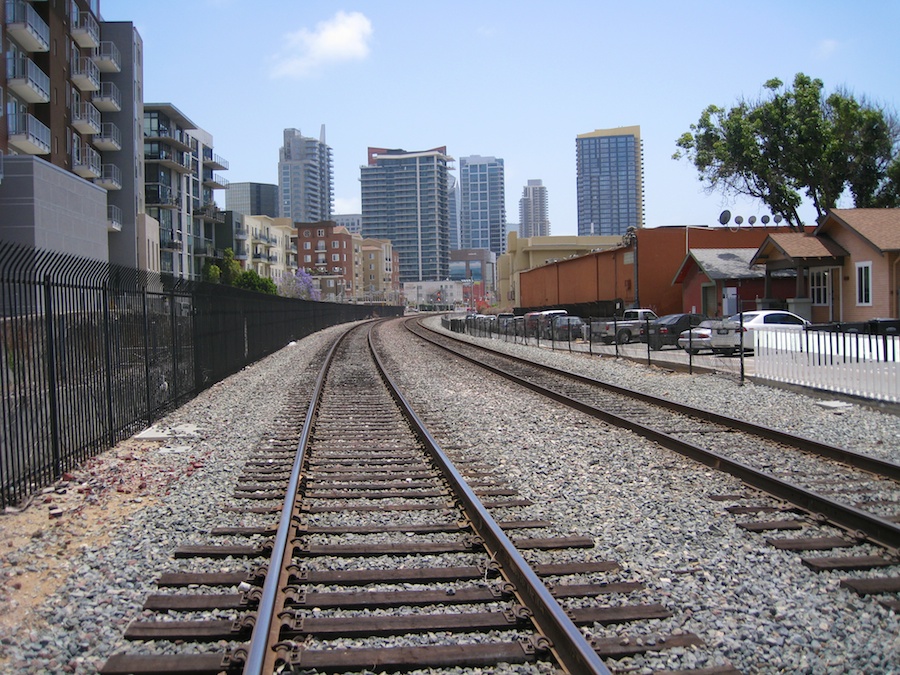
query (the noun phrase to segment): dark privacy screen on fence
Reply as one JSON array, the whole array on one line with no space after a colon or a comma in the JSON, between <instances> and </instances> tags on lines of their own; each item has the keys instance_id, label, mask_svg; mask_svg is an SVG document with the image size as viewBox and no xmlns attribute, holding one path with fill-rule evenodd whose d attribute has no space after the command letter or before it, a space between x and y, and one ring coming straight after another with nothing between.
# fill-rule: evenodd
<instances>
[{"instance_id":1,"label":"dark privacy screen on fence","mask_svg":"<svg viewBox=\"0 0 900 675\"><path fill-rule=\"evenodd\" d=\"M293 341L332 325L371 317L402 314L403 308L317 302L286 298L113 266L101 262L0 242L0 320L2 324L0 379L0 505L14 504L60 477L62 473L142 429L201 390Z\"/></svg>"}]
</instances>

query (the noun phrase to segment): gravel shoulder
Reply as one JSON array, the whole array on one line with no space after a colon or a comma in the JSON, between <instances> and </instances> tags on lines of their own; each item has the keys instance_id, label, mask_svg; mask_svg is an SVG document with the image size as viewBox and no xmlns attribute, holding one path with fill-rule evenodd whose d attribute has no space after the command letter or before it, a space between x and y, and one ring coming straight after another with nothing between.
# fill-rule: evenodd
<instances>
[{"instance_id":1,"label":"gravel shoulder","mask_svg":"<svg viewBox=\"0 0 900 675\"><path fill-rule=\"evenodd\" d=\"M839 588L837 575L814 575L799 564L796 555L772 550L761 537L737 529L734 518L707 495L741 488L737 482L655 448L633 435L601 426L573 412L563 412L528 393L477 375L458 364L439 360L397 329L390 342L410 397L444 420L442 433L462 452L477 454L492 464L525 496L533 498L560 533L593 535L598 559L617 559L625 565L618 580L639 580L648 585L640 600L666 603L676 615L655 628L698 632L710 649L627 660L618 665L639 674L663 667L704 667L729 661L747 673L900 673L900 620L873 600L858 598ZM142 614L141 606L160 570L173 568L172 551L176 545L209 542L206 533L212 526L247 522L221 513L246 456L270 437L279 407L294 393L310 388L324 348L342 327L334 327L291 345L214 386L153 426L164 435L133 437L87 463L23 509L0 515L0 673L94 673L110 653L127 647L121 636L128 623ZM733 413L900 462L900 419L860 405L837 409L822 408L820 399L715 375L684 375L621 360L565 354L510 345L548 362L687 400L714 400ZM628 627L609 627L596 632L603 637L627 632ZM223 569L241 563L223 561Z\"/></svg>"}]
</instances>

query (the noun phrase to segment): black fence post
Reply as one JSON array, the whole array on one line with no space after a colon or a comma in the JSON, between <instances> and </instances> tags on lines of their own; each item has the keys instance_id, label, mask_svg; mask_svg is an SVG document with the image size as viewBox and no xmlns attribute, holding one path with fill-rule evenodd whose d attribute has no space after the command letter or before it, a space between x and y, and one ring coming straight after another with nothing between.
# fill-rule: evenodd
<instances>
[{"instance_id":1,"label":"black fence post","mask_svg":"<svg viewBox=\"0 0 900 675\"><path fill-rule=\"evenodd\" d=\"M54 478L58 478L63 472L60 442L60 419L58 405L58 388L56 351L57 347L56 343L53 316L52 286L49 272L44 277L44 312L45 322L48 389L47 393L51 419L51 435Z\"/></svg>"},{"instance_id":2,"label":"black fence post","mask_svg":"<svg viewBox=\"0 0 900 675\"><path fill-rule=\"evenodd\" d=\"M148 427L152 424L153 419L152 412L153 410L151 388L151 371L150 366L151 360L149 339L150 341L150 328L148 298L148 291L145 286L142 290L142 305L144 328L143 334L144 338L144 360L146 404L146 423Z\"/></svg>"},{"instance_id":3,"label":"black fence post","mask_svg":"<svg viewBox=\"0 0 900 675\"><path fill-rule=\"evenodd\" d=\"M103 336L105 343L105 353L104 357L106 372L105 383L107 416L108 442L110 446L115 445L115 430L113 406L113 389L114 385L113 376L112 351L112 332L110 316L109 297L109 286L102 289L101 295L103 319Z\"/></svg>"}]
</instances>

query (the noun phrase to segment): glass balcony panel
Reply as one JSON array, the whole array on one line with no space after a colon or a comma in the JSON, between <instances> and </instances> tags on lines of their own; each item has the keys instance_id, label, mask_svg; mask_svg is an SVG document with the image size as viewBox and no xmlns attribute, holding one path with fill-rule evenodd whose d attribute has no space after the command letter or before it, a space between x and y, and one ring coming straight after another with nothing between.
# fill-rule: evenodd
<instances>
[{"instance_id":1,"label":"glass balcony panel","mask_svg":"<svg viewBox=\"0 0 900 675\"><path fill-rule=\"evenodd\" d=\"M117 73L121 71L121 61L120 52L116 44L110 41L102 41L99 46L95 51L92 58L97 65L100 71L106 73Z\"/></svg>"},{"instance_id":2,"label":"glass balcony panel","mask_svg":"<svg viewBox=\"0 0 900 675\"><path fill-rule=\"evenodd\" d=\"M83 134L88 135L99 133L101 129L101 116L99 111L89 102L82 102L73 108L72 126L78 131Z\"/></svg>"},{"instance_id":3,"label":"glass balcony panel","mask_svg":"<svg viewBox=\"0 0 900 675\"><path fill-rule=\"evenodd\" d=\"M23 56L7 59L7 83L10 90L23 100L29 103L47 103L50 99L50 79L30 58Z\"/></svg>"},{"instance_id":4,"label":"glass balcony panel","mask_svg":"<svg viewBox=\"0 0 900 675\"><path fill-rule=\"evenodd\" d=\"M102 123L100 132L94 135L93 140L94 146L101 151L117 151L121 149L121 136L120 131L114 123L106 122L108 123Z\"/></svg>"},{"instance_id":5,"label":"glass balcony panel","mask_svg":"<svg viewBox=\"0 0 900 675\"><path fill-rule=\"evenodd\" d=\"M31 5L23 0L6 0L6 29L7 35L16 41L27 52L48 52L50 45L50 30L48 24L42 19Z\"/></svg>"},{"instance_id":6,"label":"glass balcony panel","mask_svg":"<svg viewBox=\"0 0 900 675\"><path fill-rule=\"evenodd\" d=\"M19 113L8 117L8 124L9 144L24 153L38 155L48 154L50 150L50 129L29 113Z\"/></svg>"},{"instance_id":7,"label":"glass balcony panel","mask_svg":"<svg viewBox=\"0 0 900 675\"><path fill-rule=\"evenodd\" d=\"M123 220L122 215L122 209L116 205L112 204L107 204L107 227L109 232L120 232L122 229Z\"/></svg>"},{"instance_id":8,"label":"glass balcony panel","mask_svg":"<svg viewBox=\"0 0 900 675\"><path fill-rule=\"evenodd\" d=\"M100 78L99 69L92 59L87 57L80 57L74 66L71 75L72 83L83 92L92 92L100 90Z\"/></svg>"},{"instance_id":9,"label":"glass balcony panel","mask_svg":"<svg viewBox=\"0 0 900 675\"><path fill-rule=\"evenodd\" d=\"M91 13L87 11L80 11L71 29L71 34L76 43L82 48L91 49L99 47L100 43L100 34L99 25L97 21Z\"/></svg>"},{"instance_id":10,"label":"glass balcony panel","mask_svg":"<svg viewBox=\"0 0 900 675\"><path fill-rule=\"evenodd\" d=\"M114 83L110 82L101 82L100 89L93 94L92 101L95 107L104 112L116 112L121 111L121 96L120 91Z\"/></svg>"},{"instance_id":11,"label":"glass balcony panel","mask_svg":"<svg viewBox=\"0 0 900 675\"><path fill-rule=\"evenodd\" d=\"M99 178L102 174L102 163L100 154L85 142L81 142L73 148L73 171L80 176L87 178Z\"/></svg>"},{"instance_id":12,"label":"glass balcony panel","mask_svg":"<svg viewBox=\"0 0 900 675\"><path fill-rule=\"evenodd\" d=\"M103 164L101 168L101 176L95 179L94 183L108 190L120 190L122 186L121 170L117 165L111 164Z\"/></svg>"}]
</instances>

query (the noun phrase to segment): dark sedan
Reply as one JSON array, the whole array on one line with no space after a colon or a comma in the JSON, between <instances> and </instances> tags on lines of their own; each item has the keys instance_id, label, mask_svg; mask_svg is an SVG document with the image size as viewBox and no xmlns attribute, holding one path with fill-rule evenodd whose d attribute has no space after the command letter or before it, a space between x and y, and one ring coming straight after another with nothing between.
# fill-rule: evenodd
<instances>
[{"instance_id":1,"label":"dark sedan","mask_svg":"<svg viewBox=\"0 0 900 675\"><path fill-rule=\"evenodd\" d=\"M681 333L697 326L709 318L704 315L691 313L678 313L665 315L642 327L640 338L642 342L647 342L651 349L658 350L667 345L678 347L678 339Z\"/></svg>"}]
</instances>

